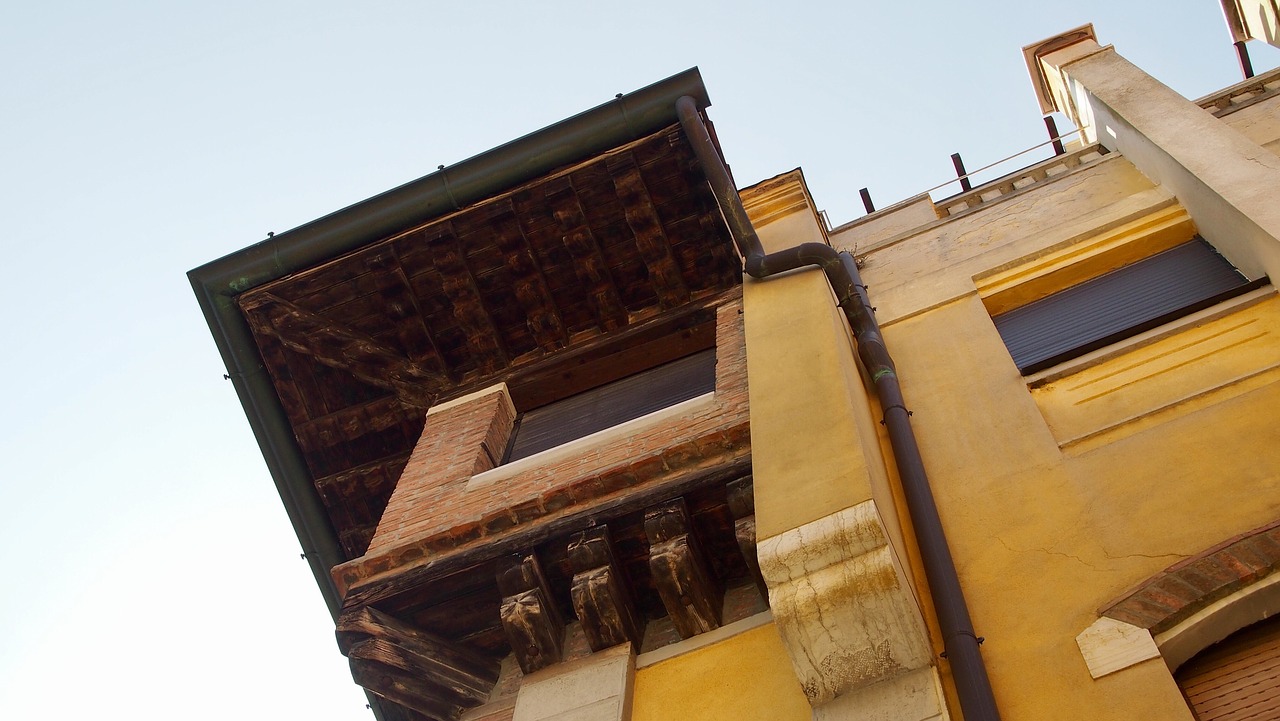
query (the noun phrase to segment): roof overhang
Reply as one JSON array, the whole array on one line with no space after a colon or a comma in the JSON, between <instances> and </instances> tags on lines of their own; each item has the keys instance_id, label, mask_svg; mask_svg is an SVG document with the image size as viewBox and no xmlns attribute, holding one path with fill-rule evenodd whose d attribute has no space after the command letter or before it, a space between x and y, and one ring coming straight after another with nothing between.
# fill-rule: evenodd
<instances>
[{"instance_id":1,"label":"roof overhang","mask_svg":"<svg viewBox=\"0 0 1280 721\"><path fill-rule=\"evenodd\" d=\"M342 601L329 573L332 567L348 559L317 488L282 401L260 353L258 341L239 300L245 294L445 216L569 166L656 133L676 122L675 101L682 96L692 96L701 111L710 101L696 67L414 181L275 236L188 272L188 276L327 605L336 617Z\"/></svg>"}]
</instances>

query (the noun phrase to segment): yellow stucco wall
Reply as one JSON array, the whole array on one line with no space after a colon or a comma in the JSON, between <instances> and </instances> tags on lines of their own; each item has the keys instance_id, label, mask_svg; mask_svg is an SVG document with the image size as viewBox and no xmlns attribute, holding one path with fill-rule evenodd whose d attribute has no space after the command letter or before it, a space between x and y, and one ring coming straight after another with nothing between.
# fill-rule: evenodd
<instances>
[{"instance_id":1,"label":"yellow stucco wall","mask_svg":"<svg viewBox=\"0 0 1280 721\"><path fill-rule=\"evenodd\" d=\"M1234 535L1280 517L1280 431L1274 423L1280 388L1273 373L1269 383L1243 393L1193 397L1130 435L1123 426L1081 453L1065 452L1013 364L975 296L891 326L884 333L899 365L925 461L977 630L988 639L983 648L1000 706L1008 718L1050 718L1067 704L1094 719L1189 718L1167 671L1158 660L1094 682L1073 639L1097 618L1097 609L1129 588L1166 567ZM1161 375L1166 392L1197 370L1190 366ZM1075 375L1078 381L1104 372L1092 368Z\"/></svg>"},{"instance_id":2,"label":"yellow stucco wall","mask_svg":"<svg viewBox=\"0 0 1280 721\"><path fill-rule=\"evenodd\" d=\"M1028 191L950 220L933 222L871 252L863 273L896 363L951 547L983 648L998 703L1006 719L1191 719L1164 661L1152 659L1097 680L1092 679L1074 638L1098 618L1098 609L1138 582L1229 537L1280 518L1280 302L1263 290L1250 301L1208 314L1167 332L1123 344L1111 353L1037 385L1020 375L992 322L975 280L1048 255L1180 203L1115 154ZM828 301L803 281L786 278L747 289L748 359L752 384L769 367L806 375L802 359L830 357L829 341L801 333L750 334L752 322L784 325L764 312L753 321L753 298L803 316L809 304ZM779 477L785 476L786 458L811 447L828 406L849 396L809 394L804 401L758 398L752 385L753 430L764 427L755 414L777 413L795 421L796 433L753 438L754 452ZM765 487L757 470L757 513L771 533L838 505L851 490L817 488L812 496ZM911 548L910 526L899 504L877 501L882 512L899 512ZM851 249L860 241L855 231L832 237L834 246ZM925 584L913 552L909 554L917 584ZM924 606L937 646L936 627L926 596ZM818 486L850 475L833 470ZM868 452L853 463L864 478Z\"/></svg>"},{"instance_id":3,"label":"yellow stucco wall","mask_svg":"<svg viewBox=\"0 0 1280 721\"><path fill-rule=\"evenodd\" d=\"M809 721L811 710L791 669L789 659L774 626L766 624L713 644L636 671L631 721L742 721L746 719L768 719L772 721Z\"/></svg>"}]
</instances>

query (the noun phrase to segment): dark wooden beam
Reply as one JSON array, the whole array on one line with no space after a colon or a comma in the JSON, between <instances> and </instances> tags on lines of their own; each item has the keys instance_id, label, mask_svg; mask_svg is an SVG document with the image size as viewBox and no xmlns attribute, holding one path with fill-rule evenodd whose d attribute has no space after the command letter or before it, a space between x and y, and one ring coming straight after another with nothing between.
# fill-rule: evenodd
<instances>
[{"instance_id":1,"label":"dark wooden beam","mask_svg":"<svg viewBox=\"0 0 1280 721\"><path fill-rule=\"evenodd\" d=\"M353 679L359 685L380 697L437 721L455 721L467 707L457 702L456 698L441 690L423 682L412 674L378 662L353 656L349 661Z\"/></svg>"},{"instance_id":2,"label":"dark wooden beam","mask_svg":"<svg viewBox=\"0 0 1280 721\"><path fill-rule=\"evenodd\" d=\"M571 592L573 606L592 651L598 651L629 641L638 649L642 639L642 627L638 621L634 601L616 560L607 526L603 525L575 534L568 547L568 558L573 574Z\"/></svg>"},{"instance_id":3,"label":"dark wooden beam","mask_svg":"<svg viewBox=\"0 0 1280 721\"><path fill-rule=\"evenodd\" d=\"M569 345L569 338L543 272L537 260L525 229L521 223L512 198L508 197L501 205L502 213L490 221L503 230L496 235L495 243L502 254L504 263L513 278L512 288L525 313L529 330L541 351L549 353Z\"/></svg>"},{"instance_id":4,"label":"dark wooden beam","mask_svg":"<svg viewBox=\"0 0 1280 721\"><path fill-rule=\"evenodd\" d=\"M684 639L718 628L721 623L723 588L712 572L709 563L693 529L685 502L681 497L646 511L644 525L650 545L649 565L654 585L679 634Z\"/></svg>"},{"instance_id":5,"label":"dark wooden beam","mask_svg":"<svg viewBox=\"0 0 1280 721\"><path fill-rule=\"evenodd\" d=\"M412 450L408 450L387 456L325 476L315 479L315 484L326 503L350 503L359 498L363 498L372 491L390 494L398 480L399 472L407 463Z\"/></svg>"},{"instance_id":6,"label":"dark wooden beam","mask_svg":"<svg viewBox=\"0 0 1280 721\"><path fill-rule=\"evenodd\" d=\"M324 365L345 371L360 380L371 385L392 390L402 402L415 407L427 408L447 379L420 366L362 333L330 321L326 318L269 293L250 292L239 296L239 302L250 324L257 333L271 335L292 350L312 357Z\"/></svg>"},{"instance_id":7,"label":"dark wooden beam","mask_svg":"<svg viewBox=\"0 0 1280 721\"><path fill-rule=\"evenodd\" d=\"M610 159L609 168L629 226L633 233L638 250L649 272L649 279L663 307L674 307L689 301L690 294L671 251L671 246L639 170L630 154L623 154Z\"/></svg>"},{"instance_id":8,"label":"dark wooden beam","mask_svg":"<svg viewBox=\"0 0 1280 721\"><path fill-rule=\"evenodd\" d=\"M573 264L576 275L585 287L585 293L595 312L599 326L607 332L625 326L629 320L629 316L597 242L593 235L578 197L568 177L548 183L546 190L546 199L560 227L563 244L573 258Z\"/></svg>"},{"instance_id":9,"label":"dark wooden beam","mask_svg":"<svg viewBox=\"0 0 1280 721\"><path fill-rule=\"evenodd\" d=\"M727 484L727 501L730 513L735 520L735 536L741 553L751 576L763 598L768 600L768 590L761 573L758 560L756 542L756 525L754 515L753 481L750 475Z\"/></svg>"},{"instance_id":10,"label":"dark wooden beam","mask_svg":"<svg viewBox=\"0 0 1280 721\"><path fill-rule=\"evenodd\" d=\"M532 551L511 557L497 572L497 583L503 598L499 614L510 644L521 669L527 674L560 661L562 654L564 623L555 604L538 558Z\"/></svg>"},{"instance_id":11,"label":"dark wooden beam","mask_svg":"<svg viewBox=\"0 0 1280 721\"><path fill-rule=\"evenodd\" d=\"M432 229L438 233L429 242L433 255L434 267L440 275L442 290L452 305L454 318L463 332L474 363L480 373L492 373L506 366L508 358L490 313L485 306L475 280L466 261L466 256L451 222L445 222Z\"/></svg>"},{"instance_id":12,"label":"dark wooden beam","mask_svg":"<svg viewBox=\"0 0 1280 721\"><path fill-rule=\"evenodd\" d=\"M416 422L425 416L421 408L407 407L397 396L391 395L356 404L295 424L295 433L303 450L308 453L319 452L342 443L354 441L401 425L412 419Z\"/></svg>"},{"instance_id":13,"label":"dark wooden beam","mask_svg":"<svg viewBox=\"0 0 1280 721\"><path fill-rule=\"evenodd\" d=\"M409 673L435 687L434 693L446 693L460 706L475 706L487 700L498 677L499 663L470 650L464 646L413 626L369 607L343 613L338 619L336 634L340 649L351 658L371 661Z\"/></svg>"},{"instance_id":14,"label":"dark wooden beam","mask_svg":"<svg viewBox=\"0 0 1280 721\"><path fill-rule=\"evenodd\" d=\"M365 259L372 281L381 300L385 315L391 320L396 329L396 337L412 361L434 369L443 376L449 376L449 371L424 322L422 313L407 277L396 256L394 246L388 244L369 253Z\"/></svg>"}]
</instances>

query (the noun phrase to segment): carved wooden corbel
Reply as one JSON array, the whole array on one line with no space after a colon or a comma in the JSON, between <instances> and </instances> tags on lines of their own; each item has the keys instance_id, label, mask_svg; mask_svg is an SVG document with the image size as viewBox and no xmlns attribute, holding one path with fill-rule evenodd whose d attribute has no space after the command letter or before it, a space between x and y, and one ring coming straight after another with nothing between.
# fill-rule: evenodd
<instances>
[{"instance_id":1,"label":"carved wooden corbel","mask_svg":"<svg viewBox=\"0 0 1280 721\"><path fill-rule=\"evenodd\" d=\"M679 498L646 511L644 525L650 545L649 563L654 584L679 634L685 639L721 626L723 588L712 572L703 550L693 530L684 499Z\"/></svg>"},{"instance_id":2,"label":"carved wooden corbel","mask_svg":"<svg viewBox=\"0 0 1280 721\"><path fill-rule=\"evenodd\" d=\"M568 546L569 563L574 573L571 588L571 595L574 608L592 651L599 651L629 641L637 648L641 645L642 631L630 592L614 556L607 526L599 526L576 534Z\"/></svg>"},{"instance_id":3,"label":"carved wooden corbel","mask_svg":"<svg viewBox=\"0 0 1280 721\"><path fill-rule=\"evenodd\" d=\"M501 621L506 632L509 642L523 672L527 674L557 662L561 659L564 623L552 600L552 596L537 556L531 552L511 557L497 573L497 583L503 597L500 612Z\"/></svg>"},{"instance_id":4,"label":"carved wooden corbel","mask_svg":"<svg viewBox=\"0 0 1280 721\"><path fill-rule=\"evenodd\" d=\"M727 484L727 502L730 513L735 520L735 535L739 549L748 568L750 574L763 598L768 601L768 589L761 573L756 550L756 530L753 485L752 476L747 476Z\"/></svg>"}]
</instances>

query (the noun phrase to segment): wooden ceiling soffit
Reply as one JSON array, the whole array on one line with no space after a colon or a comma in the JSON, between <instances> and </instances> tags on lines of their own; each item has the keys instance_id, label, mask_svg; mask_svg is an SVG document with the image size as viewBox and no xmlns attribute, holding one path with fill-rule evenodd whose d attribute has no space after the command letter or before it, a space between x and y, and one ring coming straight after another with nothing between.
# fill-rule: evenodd
<instances>
[{"instance_id":1,"label":"wooden ceiling soffit","mask_svg":"<svg viewBox=\"0 0 1280 721\"><path fill-rule=\"evenodd\" d=\"M376 291L384 300L383 311L395 326L397 339L413 361L420 363L428 361L436 367L444 367L443 359L422 319L422 314L410 283L393 249L388 247L366 259L365 265L369 270Z\"/></svg>"},{"instance_id":2,"label":"wooden ceiling soffit","mask_svg":"<svg viewBox=\"0 0 1280 721\"><path fill-rule=\"evenodd\" d=\"M671 253L671 246L643 178L633 156L623 155L610 158L608 164L615 188L622 203L627 223L634 234L637 248L649 272L650 281L654 284L654 290L663 306L669 308L688 302L691 293L683 281L680 270Z\"/></svg>"},{"instance_id":3,"label":"wooden ceiling soffit","mask_svg":"<svg viewBox=\"0 0 1280 721\"><path fill-rule=\"evenodd\" d=\"M355 330L345 327L269 293L252 291L239 297L239 303L249 323L256 333L270 335L290 349L314 358L324 365L345 371L366 384L391 390L404 404L426 409L447 381L442 375L423 368L399 353Z\"/></svg>"},{"instance_id":4,"label":"wooden ceiling soffit","mask_svg":"<svg viewBox=\"0 0 1280 721\"><path fill-rule=\"evenodd\" d=\"M538 347L543 351L549 353L565 347L569 344L569 338L561 318L560 311L556 308L544 273L534 253L526 229L521 223L512 197L508 196L504 202L497 204L490 224L496 231L495 242L511 275L514 294L525 312L529 329Z\"/></svg>"},{"instance_id":5,"label":"wooden ceiling soffit","mask_svg":"<svg viewBox=\"0 0 1280 721\"><path fill-rule=\"evenodd\" d=\"M699 298L676 310L635 321L614 333L581 340L551 357L543 357L514 368L502 378L508 385L517 407L527 410L631 373L713 346L715 341L715 309L741 296L740 288L734 287L715 295ZM465 395L493 384L495 379L487 376L443 392L438 402Z\"/></svg>"},{"instance_id":6,"label":"wooden ceiling soffit","mask_svg":"<svg viewBox=\"0 0 1280 721\"><path fill-rule=\"evenodd\" d=\"M452 314L466 338L466 343L473 357L476 366L482 374L492 374L507 365L508 357L489 311L486 307L475 277L468 266L466 254L451 221L436 224L434 235L427 243L432 251L435 268L440 273L442 291L452 302Z\"/></svg>"},{"instance_id":7,"label":"wooden ceiling soffit","mask_svg":"<svg viewBox=\"0 0 1280 721\"><path fill-rule=\"evenodd\" d=\"M599 326L607 332L626 326L628 319L628 314L609 271L601 249L589 226L578 196L569 177L565 176L548 182L545 191L546 199L561 231L563 244L573 258L573 269L578 279L584 286Z\"/></svg>"}]
</instances>

